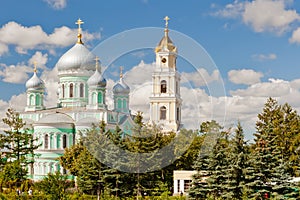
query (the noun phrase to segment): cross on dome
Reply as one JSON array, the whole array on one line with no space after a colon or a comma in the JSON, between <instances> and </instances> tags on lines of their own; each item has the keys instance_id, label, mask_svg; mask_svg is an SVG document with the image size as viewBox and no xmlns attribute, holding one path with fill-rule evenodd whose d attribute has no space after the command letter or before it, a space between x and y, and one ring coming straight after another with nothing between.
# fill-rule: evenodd
<instances>
[{"instance_id":1,"label":"cross on dome","mask_svg":"<svg viewBox=\"0 0 300 200\"><path fill-rule=\"evenodd\" d=\"M83 44L83 42L81 40L82 36L81 31L82 31L81 26L84 22L79 18L76 22L75 24L79 25L78 26L78 32L77 39L78 37L77 43L79 44Z\"/></svg>"},{"instance_id":2,"label":"cross on dome","mask_svg":"<svg viewBox=\"0 0 300 200\"><path fill-rule=\"evenodd\" d=\"M35 61L33 62L34 66L34 73L38 72L37 71L37 61Z\"/></svg>"},{"instance_id":3,"label":"cross on dome","mask_svg":"<svg viewBox=\"0 0 300 200\"><path fill-rule=\"evenodd\" d=\"M124 77L123 76L123 71L122 73L123 69L123 66L120 66L120 78Z\"/></svg>"}]
</instances>

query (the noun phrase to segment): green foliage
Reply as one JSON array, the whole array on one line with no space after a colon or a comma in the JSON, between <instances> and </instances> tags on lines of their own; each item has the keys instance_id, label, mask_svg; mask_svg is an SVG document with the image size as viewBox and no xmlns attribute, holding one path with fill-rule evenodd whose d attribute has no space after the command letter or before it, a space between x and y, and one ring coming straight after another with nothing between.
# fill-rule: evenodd
<instances>
[{"instance_id":1,"label":"green foliage","mask_svg":"<svg viewBox=\"0 0 300 200\"><path fill-rule=\"evenodd\" d=\"M16 159L20 164L26 165L33 162L34 154L34 150L40 146L34 144L37 140L29 131L29 129L25 128L25 123L20 117L19 113L10 108L6 113L6 117L1 120L10 128L8 130L4 130L4 134L0 134L0 148L7 150L5 157L12 160Z\"/></svg>"},{"instance_id":2,"label":"green foliage","mask_svg":"<svg viewBox=\"0 0 300 200\"><path fill-rule=\"evenodd\" d=\"M58 171L53 174L49 173L43 180L37 183L36 184L36 188L44 193L44 194L49 195L49 198L47 199L54 200L60 200L67 199L67 194L66 192L67 188L73 187L74 184L72 182L68 181L67 180L67 176L59 174L61 173L59 172Z\"/></svg>"}]
</instances>

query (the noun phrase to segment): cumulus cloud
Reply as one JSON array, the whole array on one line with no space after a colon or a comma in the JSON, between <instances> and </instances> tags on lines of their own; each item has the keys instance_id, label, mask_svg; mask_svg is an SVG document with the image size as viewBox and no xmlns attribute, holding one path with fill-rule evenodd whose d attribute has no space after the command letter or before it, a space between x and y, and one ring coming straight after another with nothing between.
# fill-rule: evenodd
<instances>
[{"instance_id":1,"label":"cumulus cloud","mask_svg":"<svg viewBox=\"0 0 300 200\"><path fill-rule=\"evenodd\" d=\"M240 1L236 0L232 3L227 5L223 8L213 13L213 15L224 18L231 18L242 19L242 22L252 27L255 32L274 32L278 34L281 34L286 31L290 30L291 24L299 20L299 15L296 10L288 9L287 6L292 3L291 1L281 0L262 0L244 1Z\"/></svg>"},{"instance_id":2,"label":"cumulus cloud","mask_svg":"<svg viewBox=\"0 0 300 200\"><path fill-rule=\"evenodd\" d=\"M28 50L37 49L53 50L53 48L61 47L65 47L75 43L76 39L77 29L71 29L65 26L60 27L54 29L53 33L48 34L43 30L41 26L37 25L35 26L27 27L12 21L4 25L0 29L0 56L9 51L9 46L11 45L15 47L16 52L22 54L26 54ZM94 40L92 39L100 38L100 34L96 33L92 33L84 32L83 36L85 41Z\"/></svg>"},{"instance_id":3,"label":"cumulus cloud","mask_svg":"<svg viewBox=\"0 0 300 200\"><path fill-rule=\"evenodd\" d=\"M49 5L55 9L61 9L65 8L67 4L67 0L43 0Z\"/></svg>"},{"instance_id":4,"label":"cumulus cloud","mask_svg":"<svg viewBox=\"0 0 300 200\"><path fill-rule=\"evenodd\" d=\"M273 53L269 53L271 54L256 54L252 55L252 58L255 60L262 61L273 60L277 59L277 55Z\"/></svg>"},{"instance_id":5,"label":"cumulus cloud","mask_svg":"<svg viewBox=\"0 0 300 200\"><path fill-rule=\"evenodd\" d=\"M239 70L232 70L228 72L228 77L230 81L236 84L241 84L250 85L255 84L260 82L260 80L263 76L264 75L260 72L257 72L251 69L243 69Z\"/></svg>"},{"instance_id":6,"label":"cumulus cloud","mask_svg":"<svg viewBox=\"0 0 300 200\"><path fill-rule=\"evenodd\" d=\"M239 89L235 91L230 91L231 95L236 96L243 96L262 97L280 97L286 95L290 93L290 83L287 81L286 81L279 79L269 79L269 82L266 82L254 84L245 89Z\"/></svg>"},{"instance_id":7,"label":"cumulus cloud","mask_svg":"<svg viewBox=\"0 0 300 200\"><path fill-rule=\"evenodd\" d=\"M25 81L29 79L28 73L33 71L33 68L31 68L24 64L20 63L21 64L13 65L9 65L1 64L1 68L2 68L0 72L0 77L2 77L2 81L10 83L25 83Z\"/></svg>"},{"instance_id":8,"label":"cumulus cloud","mask_svg":"<svg viewBox=\"0 0 300 200\"><path fill-rule=\"evenodd\" d=\"M184 83L190 82L191 83L196 87L205 86L212 82L216 81L220 81L220 73L218 70L214 70L210 75L209 73L206 69L202 68L200 68L196 71L198 72L182 72L181 75L181 82Z\"/></svg>"},{"instance_id":9,"label":"cumulus cloud","mask_svg":"<svg viewBox=\"0 0 300 200\"><path fill-rule=\"evenodd\" d=\"M298 28L297 29L293 31L291 38L289 40L290 43L295 43L300 44L300 27Z\"/></svg>"},{"instance_id":10,"label":"cumulus cloud","mask_svg":"<svg viewBox=\"0 0 300 200\"><path fill-rule=\"evenodd\" d=\"M255 0L257 1L247 2L245 6L245 10L243 14L243 19L245 23L251 25L256 32L272 31L278 32L279 34L289 29L291 23L299 20L299 16L296 10L291 10L286 9L285 0Z\"/></svg>"},{"instance_id":11,"label":"cumulus cloud","mask_svg":"<svg viewBox=\"0 0 300 200\"><path fill-rule=\"evenodd\" d=\"M225 18L236 18L240 17L242 13L243 13L245 8L245 4L244 2L240 2L237 0L236 0L232 3L228 3L230 4L225 5L225 7L211 14L214 16ZM215 3L212 7L216 7Z\"/></svg>"}]
</instances>

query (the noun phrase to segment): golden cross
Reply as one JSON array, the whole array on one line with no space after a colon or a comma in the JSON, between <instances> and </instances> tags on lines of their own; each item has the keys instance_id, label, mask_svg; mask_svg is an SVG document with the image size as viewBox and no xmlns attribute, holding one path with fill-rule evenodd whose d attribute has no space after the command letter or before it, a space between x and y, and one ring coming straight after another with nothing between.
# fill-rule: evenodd
<instances>
[{"instance_id":1,"label":"golden cross","mask_svg":"<svg viewBox=\"0 0 300 200\"><path fill-rule=\"evenodd\" d=\"M99 64L99 60L100 60L98 56L96 56L94 60L96 61L96 70L98 70Z\"/></svg>"},{"instance_id":2,"label":"golden cross","mask_svg":"<svg viewBox=\"0 0 300 200\"><path fill-rule=\"evenodd\" d=\"M36 74L37 70L37 61L35 61L33 62L34 66L34 71Z\"/></svg>"},{"instance_id":3,"label":"golden cross","mask_svg":"<svg viewBox=\"0 0 300 200\"><path fill-rule=\"evenodd\" d=\"M165 25L167 29L168 27L168 21L171 19L167 16L163 19L165 20Z\"/></svg>"},{"instance_id":4,"label":"golden cross","mask_svg":"<svg viewBox=\"0 0 300 200\"><path fill-rule=\"evenodd\" d=\"M123 76L123 72L122 74L123 68L123 66L120 66L120 78L124 77Z\"/></svg>"},{"instance_id":5,"label":"golden cross","mask_svg":"<svg viewBox=\"0 0 300 200\"><path fill-rule=\"evenodd\" d=\"M78 30L81 30L81 24L85 23L79 18L76 22L75 24L79 25L78 26Z\"/></svg>"}]
</instances>

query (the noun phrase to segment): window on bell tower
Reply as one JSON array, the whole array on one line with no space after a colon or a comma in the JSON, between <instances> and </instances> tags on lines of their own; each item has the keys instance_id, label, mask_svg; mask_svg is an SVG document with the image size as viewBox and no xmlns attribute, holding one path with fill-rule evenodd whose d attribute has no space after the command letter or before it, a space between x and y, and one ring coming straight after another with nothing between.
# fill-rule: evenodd
<instances>
[{"instance_id":1,"label":"window on bell tower","mask_svg":"<svg viewBox=\"0 0 300 200\"><path fill-rule=\"evenodd\" d=\"M166 93L167 89L167 82L164 80L162 80L160 86L161 84L161 93Z\"/></svg>"},{"instance_id":2,"label":"window on bell tower","mask_svg":"<svg viewBox=\"0 0 300 200\"><path fill-rule=\"evenodd\" d=\"M160 109L160 120L166 120L166 107L164 106L163 105Z\"/></svg>"}]
</instances>

